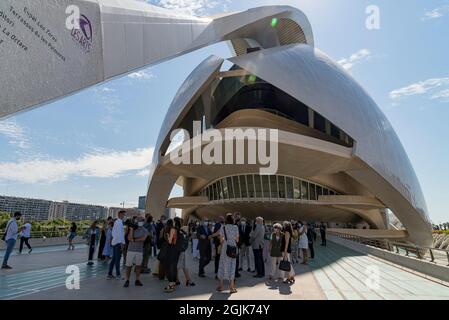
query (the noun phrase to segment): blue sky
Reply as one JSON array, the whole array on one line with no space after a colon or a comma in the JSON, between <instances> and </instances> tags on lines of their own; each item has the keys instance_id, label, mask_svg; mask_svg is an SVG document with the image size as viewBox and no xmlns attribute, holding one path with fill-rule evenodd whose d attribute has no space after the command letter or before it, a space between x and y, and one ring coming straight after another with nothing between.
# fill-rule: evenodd
<instances>
[{"instance_id":1,"label":"blue sky","mask_svg":"<svg viewBox=\"0 0 449 320\"><path fill-rule=\"evenodd\" d=\"M0 122L0 194L119 206L123 200L127 206L137 205L137 197L146 193L148 167L159 130L167 109L177 89L194 67L211 54L230 58L230 53L226 44L221 43L86 90L69 97ZM295 6L304 11L313 26L316 46L346 67L372 96L391 122L406 149L420 181L432 219L437 223L449 220L449 213L446 202L449 192L449 143L445 141L449 134L449 0L434 1L403 0L389 1L327 0L278 1L234 0L221 1L207 0L152 0L154 4L199 15L213 14L222 11L238 11L261 5L285 4ZM368 5L377 5L380 10L380 30L368 30L365 26L366 15L365 10Z\"/></svg>"}]
</instances>

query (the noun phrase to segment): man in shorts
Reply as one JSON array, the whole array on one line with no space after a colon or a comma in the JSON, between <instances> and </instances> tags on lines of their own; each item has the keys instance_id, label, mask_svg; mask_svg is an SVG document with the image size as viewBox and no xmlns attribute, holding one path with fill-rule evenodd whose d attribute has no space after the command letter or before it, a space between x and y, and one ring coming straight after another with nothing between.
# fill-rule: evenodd
<instances>
[{"instance_id":1,"label":"man in shorts","mask_svg":"<svg viewBox=\"0 0 449 320\"><path fill-rule=\"evenodd\" d=\"M135 264L135 271L136 275L135 286L144 286L140 280L140 276L143 259L143 254L144 242L149 234L147 230L143 227L144 223L144 217L138 217L134 223L130 224L130 228L128 236L129 243L128 247L126 263L126 280L124 286L125 288L129 287L129 283L132 267Z\"/></svg>"}]
</instances>

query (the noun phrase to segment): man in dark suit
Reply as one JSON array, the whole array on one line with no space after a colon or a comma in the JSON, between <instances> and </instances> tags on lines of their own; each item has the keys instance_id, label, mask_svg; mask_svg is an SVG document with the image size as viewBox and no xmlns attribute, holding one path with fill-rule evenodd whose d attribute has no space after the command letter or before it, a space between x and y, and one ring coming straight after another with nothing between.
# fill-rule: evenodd
<instances>
[{"instance_id":1,"label":"man in dark suit","mask_svg":"<svg viewBox=\"0 0 449 320\"><path fill-rule=\"evenodd\" d=\"M217 276L218 271L219 267L219 263L221 251L220 240L220 230L221 228L224 224L224 218L225 217L222 216L218 217L214 226L213 235L212 234L215 251L215 278L218 279Z\"/></svg>"},{"instance_id":2,"label":"man in dark suit","mask_svg":"<svg viewBox=\"0 0 449 320\"><path fill-rule=\"evenodd\" d=\"M326 244L326 226L322 221L320 226L320 230L321 242L322 240L321 246L326 246L327 242Z\"/></svg>"},{"instance_id":3,"label":"man in dark suit","mask_svg":"<svg viewBox=\"0 0 449 320\"><path fill-rule=\"evenodd\" d=\"M247 271L251 273L254 269L253 263L254 264L251 245L250 244L250 234L252 230L251 225L247 223L245 218L242 218L240 222L239 229L239 241L238 245L240 249L240 266L239 271L243 270L244 261L247 260Z\"/></svg>"},{"instance_id":4,"label":"man in dark suit","mask_svg":"<svg viewBox=\"0 0 449 320\"><path fill-rule=\"evenodd\" d=\"M210 236L213 234L209 228L209 222L205 219L203 219L202 224L198 227L197 231L198 245L198 249L200 254L199 269L199 277L205 277L205 273L204 268L208 265L211 260L211 253L212 255L211 249L212 251Z\"/></svg>"}]
</instances>

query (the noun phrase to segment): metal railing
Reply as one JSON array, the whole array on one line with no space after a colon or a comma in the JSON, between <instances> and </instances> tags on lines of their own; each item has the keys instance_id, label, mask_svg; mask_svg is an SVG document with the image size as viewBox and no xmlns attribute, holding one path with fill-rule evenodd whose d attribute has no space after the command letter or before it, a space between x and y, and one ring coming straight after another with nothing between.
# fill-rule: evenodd
<instances>
[{"instance_id":1,"label":"metal railing","mask_svg":"<svg viewBox=\"0 0 449 320\"><path fill-rule=\"evenodd\" d=\"M449 250L427 247L420 246L398 242L386 240L376 239L369 239L358 236L350 235L336 232L328 231L328 234L334 236L366 245L386 250L401 255L409 257L427 261L432 263L449 266Z\"/></svg>"},{"instance_id":2,"label":"metal railing","mask_svg":"<svg viewBox=\"0 0 449 320\"><path fill-rule=\"evenodd\" d=\"M69 232L68 230L41 230L39 231L31 231L30 234L31 239L45 238L66 237L68 236ZM87 228L82 229L78 228L77 233L78 236L83 236ZM0 230L0 234L3 235L5 231L6 230Z\"/></svg>"}]
</instances>

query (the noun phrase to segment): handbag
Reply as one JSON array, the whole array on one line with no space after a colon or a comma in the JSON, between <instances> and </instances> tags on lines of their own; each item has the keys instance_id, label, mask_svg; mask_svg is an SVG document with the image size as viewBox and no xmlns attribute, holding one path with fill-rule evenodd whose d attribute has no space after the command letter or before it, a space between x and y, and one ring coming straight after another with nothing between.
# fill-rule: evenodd
<instances>
[{"instance_id":1,"label":"handbag","mask_svg":"<svg viewBox=\"0 0 449 320\"><path fill-rule=\"evenodd\" d=\"M291 264L285 257L284 259L280 261L279 265L279 269L282 271L289 272L291 271Z\"/></svg>"},{"instance_id":2,"label":"handbag","mask_svg":"<svg viewBox=\"0 0 449 320\"><path fill-rule=\"evenodd\" d=\"M226 251L226 255L231 258L236 259L237 257L237 248L236 246L232 246L228 244L227 244ZM224 230L225 240L227 242L227 238L225 225L224 227L223 225Z\"/></svg>"}]
</instances>

